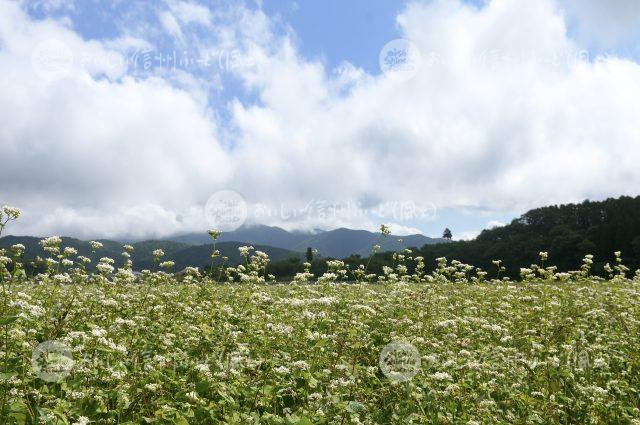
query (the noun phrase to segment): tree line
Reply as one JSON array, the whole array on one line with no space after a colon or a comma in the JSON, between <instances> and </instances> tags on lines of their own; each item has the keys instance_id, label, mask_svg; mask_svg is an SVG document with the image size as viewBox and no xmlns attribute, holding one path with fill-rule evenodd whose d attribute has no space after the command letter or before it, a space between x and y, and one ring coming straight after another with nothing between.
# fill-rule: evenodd
<instances>
[{"instance_id":1,"label":"tree line","mask_svg":"<svg viewBox=\"0 0 640 425\"><path fill-rule=\"evenodd\" d=\"M416 247L412 255L423 256L428 267L434 267L437 258L444 257L461 261L488 271L495 269L494 260L501 260L508 276L517 277L521 269L539 262L539 252L549 252L549 264L557 266L559 271L578 270L585 255L590 254L594 255L593 273L602 274L605 264L614 262L614 252L621 250L625 265L634 271L640 267L640 197L624 197L595 202L588 200L578 204L555 205L531 210L505 226L482 231L476 239L468 241L459 241ZM393 252L376 253L370 260L356 255L343 260L352 267L369 262L368 270L379 274L384 266L393 266ZM291 259L272 263L270 272L281 278L289 277L302 270L302 259ZM318 276L326 270L326 259L312 259L312 272Z\"/></svg>"}]
</instances>

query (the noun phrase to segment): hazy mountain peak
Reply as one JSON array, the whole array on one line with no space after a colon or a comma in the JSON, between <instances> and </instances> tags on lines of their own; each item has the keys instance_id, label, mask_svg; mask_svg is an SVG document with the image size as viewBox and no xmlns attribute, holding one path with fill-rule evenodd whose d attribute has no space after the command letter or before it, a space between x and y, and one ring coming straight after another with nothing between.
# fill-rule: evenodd
<instances>
[{"instance_id":1,"label":"hazy mountain peak","mask_svg":"<svg viewBox=\"0 0 640 425\"><path fill-rule=\"evenodd\" d=\"M368 255L375 244L381 244L381 251L392 250L399 250L409 247L421 247L426 244L440 243L441 239L430 238L420 234L404 236L391 235L381 239L380 234L361 229L351 229L343 227L326 231L321 229L317 232L288 231L279 227L258 224L260 225L243 226L232 232L226 232L221 235L217 242L238 242L256 245L264 245L303 253L309 247L317 250L319 254L326 257L341 258L347 257L353 254ZM167 239L172 241L194 245L209 244L211 241L207 233L179 235Z\"/></svg>"}]
</instances>

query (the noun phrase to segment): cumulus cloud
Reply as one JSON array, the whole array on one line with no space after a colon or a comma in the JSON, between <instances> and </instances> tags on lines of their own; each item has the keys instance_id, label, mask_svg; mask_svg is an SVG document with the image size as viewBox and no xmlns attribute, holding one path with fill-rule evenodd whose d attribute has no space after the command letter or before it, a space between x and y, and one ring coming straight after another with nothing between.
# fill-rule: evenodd
<instances>
[{"instance_id":1,"label":"cumulus cloud","mask_svg":"<svg viewBox=\"0 0 640 425\"><path fill-rule=\"evenodd\" d=\"M354 201L367 210L387 202L411 202L443 208L472 207L502 211L522 210L541 205L632 193L640 184L638 126L634 124L640 111L640 65L611 56L592 61L581 54L584 45L568 36L565 8L553 1L494 0L479 8L459 1L412 2L397 18L402 37L411 41L421 53L422 63L414 78L399 80L383 74L372 74L346 62L338 69L326 69L324 64L303 57L289 29L277 34L270 18L261 11L239 7L211 17L211 39L198 41L202 51L233 47L245 60L233 72L247 96L226 101L206 95L205 76L191 75L190 89L175 85L175 77L160 75L134 79L121 67L104 67L102 63L76 70L67 78L48 84L32 74L30 53L41 39L56 38L70 45L74 55L84 51L120 54L108 42L84 41L62 23L51 21L32 22L14 3L0 2L0 73L11 83L0 92L4 125L0 135L6 165L0 172L2 198L26 209L23 231L43 233L57 229L76 234L99 230L103 236L162 234L204 228L198 209L213 192L224 187L241 193L249 204L298 210L313 200L343 205ZM377 216L295 217L277 215L264 221L289 227L378 227ZM170 11L179 28L198 13ZM392 218L386 221L411 234L417 225Z\"/></svg>"},{"instance_id":2,"label":"cumulus cloud","mask_svg":"<svg viewBox=\"0 0 640 425\"><path fill-rule=\"evenodd\" d=\"M267 199L294 198L308 192L335 199L356 199L369 202L392 199L413 199L450 207L470 205L517 210L547 203L579 200L585 197L631 193L640 176L633 162L639 128L632 123L640 105L638 95L640 68L636 63L609 57L593 63L580 56L581 46L568 38L561 10L552 1L526 2L495 0L480 10L460 2L442 1L411 4L398 20L405 38L410 39L423 54L423 64L415 78L399 82L383 75L359 77L345 96L338 78L330 79L321 65L304 59L284 40L275 54L255 55L257 67L244 73L245 81L259 90L261 105L234 104L234 117L238 130L237 146L232 154L239 169L233 183L243 191Z\"/></svg>"},{"instance_id":3,"label":"cumulus cloud","mask_svg":"<svg viewBox=\"0 0 640 425\"><path fill-rule=\"evenodd\" d=\"M26 215L15 231L43 234L61 229L77 235L90 233L108 235L171 233L183 223L202 227L206 225L200 209L195 214L192 208L205 202L209 193L227 181L230 171L229 160L217 140L218 130L206 104L201 103L186 91L177 89L160 78L134 79L125 75L122 69L114 69L111 64L120 62L88 61L81 67L80 58L101 58L119 54L107 51L101 43L84 41L69 29L51 21L32 22L13 2L0 2L0 37L3 41L0 53L0 67L5 83L0 91L0 114L4 123L0 135L3 165L0 169L0 193L3 201L23 207ZM74 56L67 76L50 81L42 78L42 73L55 69L46 67L35 72L32 55L43 42L47 47L52 39L67 46Z\"/></svg>"}]
</instances>

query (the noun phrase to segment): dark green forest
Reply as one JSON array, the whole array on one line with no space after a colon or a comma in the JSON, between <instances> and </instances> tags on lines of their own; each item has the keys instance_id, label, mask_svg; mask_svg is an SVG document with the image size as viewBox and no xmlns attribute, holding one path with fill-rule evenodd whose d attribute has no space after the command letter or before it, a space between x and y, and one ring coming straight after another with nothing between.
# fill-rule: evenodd
<instances>
[{"instance_id":1,"label":"dark green forest","mask_svg":"<svg viewBox=\"0 0 640 425\"><path fill-rule=\"evenodd\" d=\"M599 202L587 201L582 203L543 207L529 211L505 226L483 231L475 240L443 243L414 248L414 255L424 256L427 266L433 269L436 258L445 257L451 260L455 259L489 271L496 270L492 260L501 260L508 276L518 277L520 268L539 262L539 251L549 252L548 264L556 265L559 271L578 270L586 253L594 255L594 273L602 273L603 265L614 260L614 251L621 251L626 265L632 270L640 269L640 197L623 197ZM293 259L273 263L270 272L282 278L291 276L302 269L301 259ZM369 265L369 271L380 273L384 265L393 266L393 253L385 252L374 255ZM367 257L351 256L344 261L354 267L367 262ZM326 270L325 260L315 260L311 271L319 275Z\"/></svg>"}]
</instances>

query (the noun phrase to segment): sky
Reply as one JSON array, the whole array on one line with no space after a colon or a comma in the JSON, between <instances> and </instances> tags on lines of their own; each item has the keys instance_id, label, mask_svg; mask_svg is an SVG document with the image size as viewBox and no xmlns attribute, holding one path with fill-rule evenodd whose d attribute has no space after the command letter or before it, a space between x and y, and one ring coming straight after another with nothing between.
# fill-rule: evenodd
<instances>
[{"instance_id":1,"label":"sky","mask_svg":"<svg viewBox=\"0 0 640 425\"><path fill-rule=\"evenodd\" d=\"M279 0L246 1L0 0L0 203L22 208L22 218L6 230L14 234L143 239L221 227L221 215L233 223L277 225L288 229L311 230L344 227L374 230L386 222L396 234L440 235L449 226L456 239L471 239L484 229L503 225L530 209L546 205L640 194L640 125L640 7L635 0L547 0L301 1Z\"/></svg>"}]
</instances>

